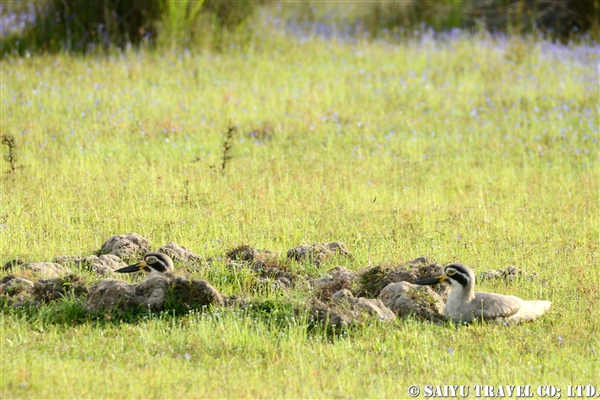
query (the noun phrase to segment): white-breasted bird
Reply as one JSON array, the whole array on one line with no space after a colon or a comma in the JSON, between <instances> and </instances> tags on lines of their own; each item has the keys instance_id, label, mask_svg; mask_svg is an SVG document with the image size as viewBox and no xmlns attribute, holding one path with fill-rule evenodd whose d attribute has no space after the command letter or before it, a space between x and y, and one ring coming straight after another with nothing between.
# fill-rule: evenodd
<instances>
[{"instance_id":1,"label":"white-breasted bird","mask_svg":"<svg viewBox=\"0 0 600 400\"><path fill-rule=\"evenodd\" d=\"M129 273L141 271L151 276L152 275L160 274L162 275L173 272L174 266L172 259L164 253L156 252L150 252L144 255L143 260L133 265L115 270L115 272L122 273Z\"/></svg>"},{"instance_id":2,"label":"white-breasted bird","mask_svg":"<svg viewBox=\"0 0 600 400\"><path fill-rule=\"evenodd\" d=\"M414 282L420 285L432 285L445 282L451 283L451 290L444 309L445 316L456 322L471 323L474 319L485 320L492 320L498 322L518 323L523 321L532 320L544 314L551 306L551 301L544 301L524 300L516 296L474 291L475 281L475 275L470 268L462 264L455 263L444 267L444 273L438 276Z\"/></svg>"}]
</instances>

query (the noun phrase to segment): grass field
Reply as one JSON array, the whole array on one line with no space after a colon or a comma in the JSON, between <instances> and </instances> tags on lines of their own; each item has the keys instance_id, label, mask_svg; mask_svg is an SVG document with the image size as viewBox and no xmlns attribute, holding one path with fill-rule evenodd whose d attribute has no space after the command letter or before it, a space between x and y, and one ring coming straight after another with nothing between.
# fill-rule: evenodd
<instances>
[{"instance_id":1,"label":"grass field","mask_svg":"<svg viewBox=\"0 0 600 400\"><path fill-rule=\"evenodd\" d=\"M345 241L352 255L314 267L294 263L294 269L318 275L339 264L356 269L387 262L402 262L424 255L442 264L459 261L482 271L514 265L542 279L481 283L479 289L554 302L549 314L532 323L517 326L477 325L457 329L408 319L356 327L340 337L308 332L304 318L275 321L226 309L180 316L162 314L126 321L87 318L79 302L69 298L34 310L3 309L0 322L2 337L1 396L5 398L406 397L408 385L533 385L555 385L565 393L567 385L600 384L599 154L598 47L559 47L543 41L497 38L481 35L435 39L426 37L401 44L300 40L275 36L226 53L128 51L103 57L50 56L2 60L2 134L15 136L18 159L15 173L2 161L1 262L18 256L30 261L49 261L57 255L90 255L111 235L134 232L150 239L154 249L172 240L216 261L212 268L198 274L226 295L261 296L245 287L221 259L226 251L242 243L282 252L303 242ZM225 172L220 171L223 138L229 124L238 126ZM312 295L305 290L261 295L302 304Z\"/></svg>"}]
</instances>

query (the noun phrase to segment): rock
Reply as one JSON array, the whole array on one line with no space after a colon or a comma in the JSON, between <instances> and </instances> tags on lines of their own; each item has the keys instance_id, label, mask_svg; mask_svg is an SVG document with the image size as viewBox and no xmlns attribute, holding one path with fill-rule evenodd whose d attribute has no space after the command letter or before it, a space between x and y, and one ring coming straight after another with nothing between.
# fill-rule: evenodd
<instances>
[{"instance_id":1,"label":"rock","mask_svg":"<svg viewBox=\"0 0 600 400\"><path fill-rule=\"evenodd\" d=\"M7 262L3 265L2 270L7 271L14 269L16 267L22 266L26 263L25 262L22 258L18 257L15 258Z\"/></svg>"},{"instance_id":2,"label":"rock","mask_svg":"<svg viewBox=\"0 0 600 400\"><path fill-rule=\"evenodd\" d=\"M331 243L317 243L310 245L306 244L302 244L292 249L288 250L286 254L287 258L302 262L307 261L312 263L318 265L327 259L337 255L350 255L345 244L341 242L333 242Z\"/></svg>"},{"instance_id":3,"label":"rock","mask_svg":"<svg viewBox=\"0 0 600 400\"><path fill-rule=\"evenodd\" d=\"M128 265L117 256L112 254L105 254L95 258L96 259L91 266L90 269L100 275L106 275L113 272L117 269L127 266Z\"/></svg>"},{"instance_id":4,"label":"rock","mask_svg":"<svg viewBox=\"0 0 600 400\"><path fill-rule=\"evenodd\" d=\"M355 307L366 311L370 314L377 317L381 321L394 321L396 317L395 313L387 307L381 300L377 299L369 299L362 297L355 299L350 299L351 304Z\"/></svg>"},{"instance_id":5,"label":"rock","mask_svg":"<svg viewBox=\"0 0 600 400\"><path fill-rule=\"evenodd\" d=\"M169 243L161 247L158 251L167 255L174 261L178 261L184 263L193 263L198 264L203 261L203 257L195 253L183 246L181 246L174 242L169 242Z\"/></svg>"},{"instance_id":6,"label":"rock","mask_svg":"<svg viewBox=\"0 0 600 400\"><path fill-rule=\"evenodd\" d=\"M42 279L35 283L28 280L9 275L3 278L0 284L0 294L9 297L13 303L12 305L16 307L21 306L27 303L34 305L43 302L48 302L70 296L78 297L84 295L87 291L85 284L80 277L69 275L64 277L49 279Z\"/></svg>"},{"instance_id":7,"label":"rock","mask_svg":"<svg viewBox=\"0 0 600 400\"><path fill-rule=\"evenodd\" d=\"M133 290L135 295L134 300L135 306L142 306L151 310L156 311L162 310L167 298L167 291L171 282L169 278L162 275L152 275L147 279L136 285L133 285Z\"/></svg>"},{"instance_id":8,"label":"rock","mask_svg":"<svg viewBox=\"0 0 600 400\"><path fill-rule=\"evenodd\" d=\"M379 299L397 315L401 317L412 315L435 322L444 321L443 315L444 303L440 295L427 286L416 285L406 282L398 282L387 285L380 293Z\"/></svg>"},{"instance_id":9,"label":"rock","mask_svg":"<svg viewBox=\"0 0 600 400\"><path fill-rule=\"evenodd\" d=\"M259 263L268 264L268 265L277 264L278 253L267 250L259 250L248 245L241 245L233 249L229 250L226 254L227 265L232 267L242 265L247 265Z\"/></svg>"},{"instance_id":10,"label":"rock","mask_svg":"<svg viewBox=\"0 0 600 400\"><path fill-rule=\"evenodd\" d=\"M418 280L436 276L443 272L443 267L434 263L429 264L426 257L420 257L403 265L393 267L375 266L361 273L359 279L360 287L357 292L359 296L372 297L378 297L382 289L391 283L402 282L414 283ZM444 286L436 286L434 290L436 290L446 298L450 288Z\"/></svg>"},{"instance_id":11,"label":"rock","mask_svg":"<svg viewBox=\"0 0 600 400\"><path fill-rule=\"evenodd\" d=\"M336 302L347 301L354 298L353 294L347 289L343 289L336 292L332 295L331 296L331 300Z\"/></svg>"},{"instance_id":12,"label":"rock","mask_svg":"<svg viewBox=\"0 0 600 400\"><path fill-rule=\"evenodd\" d=\"M123 281L111 279L105 279L93 285L88 291L88 295L85 303L85 307L88 312L94 313L106 310L111 310L115 309L126 310L132 309L138 305L136 299L134 285Z\"/></svg>"},{"instance_id":13,"label":"rock","mask_svg":"<svg viewBox=\"0 0 600 400\"><path fill-rule=\"evenodd\" d=\"M9 275L2 278L0 282L0 298L4 297L8 297L13 307L18 307L23 306L26 302L32 298L33 294L34 283L26 279L16 277L13 275Z\"/></svg>"},{"instance_id":14,"label":"rock","mask_svg":"<svg viewBox=\"0 0 600 400\"><path fill-rule=\"evenodd\" d=\"M340 242L332 242L330 243L324 244L325 248L329 251L338 255L349 255L349 253L345 244L346 243ZM318 245L316 245L318 251Z\"/></svg>"},{"instance_id":15,"label":"rock","mask_svg":"<svg viewBox=\"0 0 600 400\"><path fill-rule=\"evenodd\" d=\"M223 306L227 303L227 298L219 292L208 282L204 280L193 280L191 281L178 277L171 281L173 295L175 296L174 301L187 310L196 309L201 309L210 306Z\"/></svg>"},{"instance_id":16,"label":"rock","mask_svg":"<svg viewBox=\"0 0 600 400\"><path fill-rule=\"evenodd\" d=\"M80 277L73 275L66 275L68 276L56 278L40 280L34 284L33 295L36 300L40 302L47 302L60 299L68 296L79 297L84 296L87 292L87 287L84 282Z\"/></svg>"},{"instance_id":17,"label":"rock","mask_svg":"<svg viewBox=\"0 0 600 400\"><path fill-rule=\"evenodd\" d=\"M98 257L94 255L84 257L80 256L71 256L66 255L62 256L54 257L53 262L61 265L67 268L86 269L91 269L92 265L98 260Z\"/></svg>"},{"instance_id":18,"label":"rock","mask_svg":"<svg viewBox=\"0 0 600 400\"><path fill-rule=\"evenodd\" d=\"M539 279L538 273L527 274L522 270L514 266L510 266L503 270L493 270L485 271L481 273L477 274L476 278L478 281L482 281L496 279L503 279L509 282L513 281L519 278L524 278L528 280L534 280Z\"/></svg>"},{"instance_id":19,"label":"rock","mask_svg":"<svg viewBox=\"0 0 600 400\"><path fill-rule=\"evenodd\" d=\"M281 286L286 287L290 287L296 278L296 275L292 273L286 271L281 267L277 265L271 266L267 264L261 263L256 263L252 268L258 275L261 279L265 279L269 281L278 281Z\"/></svg>"},{"instance_id":20,"label":"rock","mask_svg":"<svg viewBox=\"0 0 600 400\"><path fill-rule=\"evenodd\" d=\"M342 289L331 296L332 301L342 305L344 304L349 305L353 312L353 316L357 319L359 313L365 311L369 314L377 317L381 321L391 321L395 320L396 316L380 299L368 299L363 297L359 298L355 298L350 291L346 289Z\"/></svg>"},{"instance_id":21,"label":"rock","mask_svg":"<svg viewBox=\"0 0 600 400\"><path fill-rule=\"evenodd\" d=\"M123 281L108 279L98 282L89 289L85 307L90 312L106 311L116 309L122 311L128 311L140 307L147 308L153 311L165 310L167 303L171 298L170 306L175 306L181 311L192 309L199 309L209 306L221 306L225 304L226 298L207 282L202 280L196 280L190 281L171 274L165 275L154 275L138 284L130 284Z\"/></svg>"},{"instance_id":22,"label":"rock","mask_svg":"<svg viewBox=\"0 0 600 400\"><path fill-rule=\"evenodd\" d=\"M275 279L262 277L258 279L256 286L260 288L263 287L268 287L272 290L283 290L287 289L292 286L292 282L288 278L284 277L280 277Z\"/></svg>"},{"instance_id":23,"label":"rock","mask_svg":"<svg viewBox=\"0 0 600 400\"><path fill-rule=\"evenodd\" d=\"M117 256L124 260L128 260L140 257L149 251L149 241L136 233L129 233L131 234L117 235L110 238L103 244L99 252L100 255L105 254L112 254Z\"/></svg>"},{"instance_id":24,"label":"rock","mask_svg":"<svg viewBox=\"0 0 600 400\"><path fill-rule=\"evenodd\" d=\"M247 245L242 245L230 250L226 254L226 258L231 261L240 263L245 263L249 264L255 261L259 253L259 251L252 247Z\"/></svg>"},{"instance_id":25,"label":"rock","mask_svg":"<svg viewBox=\"0 0 600 400\"><path fill-rule=\"evenodd\" d=\"M356 278L356 273L343 266L338 266L329 271L326 277L317 280L313 283L317 290L317 298L326 301L330 300L332 298L332 294L344 289L351 289Z\"/></svg>"},{"instance_id":26,"label":"rock","mask_svg":"<svg viewBox=\"0 0 600 400\"><path fill-rule=\"evenodd\" d=\"M343 330L354 324L358 324L370 320L375 317L380 321L395 321L396 315L379 299L355 298L350 291L345 288L331 295L332 303L328 304L318 299L313 299L311 303L309 314L309 323L312 325L319 325L324 327L328 330Z\"/></svg>"},{"instance_id":27,"label":"rock","mask_svg":"<svg viewBox=\"0 0 600 400\"><path fill-rule=\"evenodd\" d=\"M31 272L33 275L40 276L48 278L55 277L59 277L66 274L70 272L68 269L59 264L50 262L32 262L24 265L23 270Z\"/></svg>"},{"instance_id":28,"label":"rock","mask_svg":"<svg viewBox=\"0 0 600 400\"><path fill-rule=\"evenodd\" d=\"M354 323L354 318L349 313L345 313L341 310L335 308L317 299L313 299L310 306L308 321L310 326L314 327L319 326L323 327L328 331L342 331L348 328L353 321Z\"/></svg>"}]
</instances>

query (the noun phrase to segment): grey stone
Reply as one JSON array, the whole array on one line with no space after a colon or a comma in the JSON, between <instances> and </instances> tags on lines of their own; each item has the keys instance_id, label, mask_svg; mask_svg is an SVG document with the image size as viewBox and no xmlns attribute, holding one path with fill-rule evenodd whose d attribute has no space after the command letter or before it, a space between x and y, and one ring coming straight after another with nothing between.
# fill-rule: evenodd
<instances>
[{"instance_id":1,"label":"grey stone","mask_svg":"<svg viewBox=\"0 0 600 400\"><path fill-rule=\"evenodd\" d=\"M376 316L381 321L392 321L396 319L395 313L387 307L381 300L377 299L369 299L362 297L355 299L350 299L351 304L355 307L366 311L370 314Z\"/></svg>"},{"instance_id":2,"label":"grey stone","mask_svg":"<svg viewBox=\"0 0 600 400\"><path fill-rule=\"evenodd\" d=\"M117 269L127 266L128 265L117 256L112 254L105 254L96 258L96 259L91 266L90 269L100 275L106 275L113 272Z\"/></svg>"},{"instance_id":3,"label":"grey stone","mask_svg":"<svg viewBox=\"0 0 600 400\"><path fill-rule=\"evenodd\" d=\"M173 292L180 304L190 309L211 306L223 306L227 299L207 282L202 280L195 280L191 281L171 274L164 275L154 275L138 284L131 284L123 281L108 279L98 282L89 289L85 307L90 312L96 312L115 309L123 311L128 311L135 308L142 307L155 311L159 311L164 309L168 293Z\"/></svg>"},{"instance_id":4,"label":"grey stone","mask_svg":"<svg viewBox=\"0 0 600 400\"><path fill-rule=\"evenodd\" d=\"M19 307L25 304L29 300L30 300L33 294L34 283L26 279L16 277L13 275L7 275L0 282L0 297L8 297L13 307Z\"/></svg>"},{"instance_id":5,"label":"grey stone","mask_svg":"<svg viewBox=\"0 0 600 400\"><path fill-rule=\"evenodd\" d=\"M442 297L429 287L425 286L416 285L406 282L398 282L387 285L380 293L379 298L383 303L397 315L401 317L412 315L428 320L436 322L444 320L443 314L444 304Z\"/></svg>"},{"instance_id":6,"label":"grey stone","mask_svg":"<svg viewBox=\"0 0 600 400\"><path fill-rule=\"evenodd\" d=\"M50 262L32 262L24 265L23 270L31 272L33 275L43 277L50 278L55 277L59 277L66 274L70 272L68 269L59 264Z\"/></svg>"},{"instance_id":7,"label":"grey stone","mask_svg":"<svg viewBox=\"0 0 600 400\"><path fill-rule=\"evenodd\" d=\"M343 289L334 293L331 297L332 301L340 302L343 301L348 301L351 299L355 299L351 291L347 289Z\"/></svg>"},{"instance_id":8,"label":"grey stone","mask_svg":"<svg viewBox=\"0 0 600 400\"><path fill-rule=\"evenodd\" d=\"M72 256L64 255L53 258L53 262L61 265L68 268L86 269L90 269L94 263L98 260L98 256L93 255L82 257L84 256Z\"/></svg>"},{"instance_id":9,"label":"grey stone","mask_svg":"<svg viewBox=\"0 0 600 400\"><path fill-rule=\"evenodd\" d=\"M351 290L356 278L356 273L343 266L338 266L327 272L327 276L314 281L314 286L317 291L317 297L323 301L327 301L331 299L333 294L343 289Z\"/></svg>"},{"instance_id":10,"label":"grey stone","mask_svg":"<svg viewBox=\"0 0 600 400\"><path fill-rule=\"evenodd\" d=\"M313 299L310 306L308 321L311 326L320 326L329 331L341 331L347 329L355 320L349 312L345 312L341 309L337 309L317 299Z\"/></svg>"},{"instance_id":11,"label":"grey stone","mask_svg":"<svg viewBox=\"0 0 600 400\"><path fill-rule=\"evenodd\" d=\"M67 296L80 297L85 296L87 292L87 287L84 281L80 277L73 275L67 275L67 276L49 279L41 279L34 284L33 294L36 301L43 302L47 302L64 298Z\"/></svg>"},{"instance_id":12,"label":"grey stone","mask_svg":"<svg viewBox=\"0 0 600 400\"><path fill-rule=\"evenodd\" d=\"M136 307L138 303L136 299L134 285L124 281L109 279L105 279L95 284L89 289L85 304L85 308L89 312L95 313L100 311L117 309L126 310Z\"/></svg>"},{"instance_id":13,"label":"grey stone","mask_svg":"<svg viewBox=\"0 0 600 400\"><path fill-rule=\"evenodd\" d=\"M149 251L149 240L136 233L129 233L131 234L116 235L108 239L102 246L98 254L112 254L117 256L124 260L127 260L140 257Z\"/></svg>"},{"instance_id":14,"label":"grey stone","mask_svg":"<svg viewBox=\"0 0 600 400\"><path fill-rule=\"evenodd\" d=\"M330 243L315 243L311 245L306 244L302 244L292 249L288 250L286 254L287 258L302 262L306 261L318 265L329 258L336 255L342 255L347 256L349 253L345 244L341 242L332 242Z\"/></svg>"},{"instance_id":15,"label":"grey stone","mask_svg":"<svg viewBox=\"0 0 600 400\"><path fill-rule=\"evenodd\" d=\"M199 263L203 261L203 257L195 253L183 246L181 246L174 242L169 242L164 246L160 247L158 251L167 255L174 261L178 261L184 263Z\"/></svg>"},{"instance_id":16,"label":"grey stone","mask_svg":"<svg viewBox=\"0 0 600 400\"><path fill-rule=\"evenodd\" d=\"M371 315L377 317L381 321L391 321L395 320L396 316L393 311L388 308L380 299L370 299L362 297L356 299L348 289L342 289L331 296L332 301L350 308L354 320L359 319L359 314L362 312L366 312Z\"/></svg>"}]
</instances>

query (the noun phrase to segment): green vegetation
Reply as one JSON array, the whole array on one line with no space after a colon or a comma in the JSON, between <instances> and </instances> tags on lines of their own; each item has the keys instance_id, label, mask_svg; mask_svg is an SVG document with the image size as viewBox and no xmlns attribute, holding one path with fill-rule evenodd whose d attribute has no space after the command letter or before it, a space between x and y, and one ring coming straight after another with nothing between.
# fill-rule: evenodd
<instances>
[{"instance_id":1,"label":"green vegetation","mask_svg":"<svg viewBox=\"0 0 600 400\"><path fill-rule=\"evenodd\" d=\"M77 0L16 0L0 4L0 56L65 52L84 53L102 53L114 47L122 49L132 46L146 48L206 48L221 51L232 45L245 45L265 30L265 21L285 28L287 32L311 30L319 35L395 40L413 37L413 33L429 27L439 32L453 29L484 30L514 34L534 34L565 42L587 38L600 41L600 0L573 1L569 0L491 0L481 1L451 0L375 0L345 3L307 0L284 2L265 0L105 0L99 1Z\"/></svg>"},{"instance_id":2,"label":"green vegetation","mask_svg":"<svg viewBox=\"0 0 600 400\"><path fill-rule=\"evenodd\" d=\"M14 310L5 306L0 315L2 358L2 398L404 397L410 384L550 384L559 386L596 383L600 372L598 214L598 53L517 38L500 40L483 34L436 40L426 37L398 44L292 39L267 31L242 49L223 53L124 51L101 57L51 56L3 59L1 135L12 135L19 168L2 161L0 232L2 263L17 257L46 262L59 255L90 255L113 234L135 232L150 239L154 249L172 240L216 261L212 268L196 272L225 294L258 298L266 303L255 311L219 309L179 316L168 313L133 315L128 318L85 314L79 299L66 298L35 309ZM425 255L441 263L460 261L481 271L515 265L542 279L511 282L485 281L478 288L533 299L553 300L553 309L538 321L518 326L476 325L466 327L439 326L410 319L360 326L336 337L307 329L306 319L281 300L301 305L312 296L308 290L256 293L247 282L256 278L229 270L221 259L228 250L242 243L282 252L300 243L344 241L354 257L325 262L317 267L291 262L292 269L318 275L341 263L353 269ZM226 170L222 168L224 141L230 140ZM228 127L237 126L235 134L227 140ZM80 272L89 281L99 279L88 272ZM1 145L4 161L9 147Z\"/></svg>"}]
</instances>

